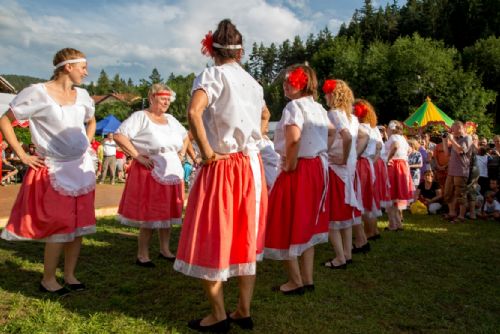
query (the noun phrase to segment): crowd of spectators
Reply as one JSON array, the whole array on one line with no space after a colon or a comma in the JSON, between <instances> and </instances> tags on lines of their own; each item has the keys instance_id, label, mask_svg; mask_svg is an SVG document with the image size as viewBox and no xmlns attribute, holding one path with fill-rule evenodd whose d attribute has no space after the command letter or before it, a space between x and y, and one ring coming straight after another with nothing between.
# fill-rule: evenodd
<instances>
[{"instance_id":1,"label":"crowd of spectators","mask_svg":"<svg viewBox=\"0 0 500 334\"><path fill-rule=\"evenodd\" d=\"M445 218L454 222L470 219L484 218L499 219L500 215L500 193L499 189L500 167L500 134L489 140L484 137L479 138L476 134L467 135L463 122L455 121L449 132L444 132L439 136L431 136L427 133L420 136L407 137L410 148L408 155L408 160L412 177L415 185L415 201L419 201L426 206L429 214L443 213Z\"/></svg>"}]
</instances>

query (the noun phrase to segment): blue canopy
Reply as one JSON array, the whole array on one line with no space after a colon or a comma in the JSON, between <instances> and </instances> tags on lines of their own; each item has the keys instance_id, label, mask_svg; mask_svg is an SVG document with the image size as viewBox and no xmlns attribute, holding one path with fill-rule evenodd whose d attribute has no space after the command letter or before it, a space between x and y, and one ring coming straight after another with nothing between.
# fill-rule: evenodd
<instances>
[{"instance_id":1,"label":"blue canopy","mask_svg":"<svg viewBox=\"0 0 500 334\"><path fill-rule=\"evenodd\" d=\"M96 134L99 135L105 135L108 133L114 133L119 127L121 123L114 115L108 115L103 119L96 123Z\"/></svg>"}]
</instances>

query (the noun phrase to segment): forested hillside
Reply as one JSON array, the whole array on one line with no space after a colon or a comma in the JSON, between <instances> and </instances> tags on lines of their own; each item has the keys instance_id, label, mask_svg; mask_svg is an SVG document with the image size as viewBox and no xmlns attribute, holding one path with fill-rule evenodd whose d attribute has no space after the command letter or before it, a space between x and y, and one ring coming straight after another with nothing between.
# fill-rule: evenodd
<instances>
[{"instance_id":1,"label":"forested hillside","mask_svg":"<svg viewBox=\"0 0 500 334\"><path fill-rule=\"evenodd\" d=\"M293 40L277 41L269 45L255 43L246 50L247 60L243 66L264 86L265 98L274 120L278 120L286 101L283 95L280 75L287 66L297 63L308 62L317 72L320 86L326 78L343 79L349 83L357 97L367 99L375 106L380 122L386 123L391 119L405 120L428 97L452 118L479 123L478 133L490 136L499 122L500 76L500 0L410 0L400 7L396 1L384 7L374 8L372 0L365 0L363 7L355 11L350 22L341 27L336 37L326 28L316 34L311 34L304 40L297 36ZM186 124L186 109L190 94L191 85L195 74L179 75L172 73L165 80L157 69L153 69L150 76L135 83L130 79L121 78L118 72L111 77L102 69L97 81L85 86L91 95L103 95L111 93L132 93L145 98L149 87L152 83L165 82L177 92L177 99L169 109L180 121ZM113 105L99 106L96 113L98 119L113 112L121 118L125 117L134 109L142 107L142 102L133 106L118 103ZM29 77L6 75L7 79L18 89L43 80Z\"/></svg>"}]
</instances>

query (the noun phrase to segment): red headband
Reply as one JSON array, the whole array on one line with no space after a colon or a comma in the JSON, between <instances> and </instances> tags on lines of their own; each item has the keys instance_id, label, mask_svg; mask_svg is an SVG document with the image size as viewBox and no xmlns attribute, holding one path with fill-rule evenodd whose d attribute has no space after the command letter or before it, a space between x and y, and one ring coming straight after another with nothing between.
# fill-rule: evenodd
<instances>
[{"instance_id":1,"label":"red headband","mask_svg":"<svg viewBox=\"0 0 500 334\"><path fill-rule=\"evenodd\" d=\"M153 96L171 96L171 93L167 91L168 92L161 92L153 94Z\"/></svg>"},{"instance_id":2,"label":"red headband","mask_svg":"<svg viewBox=\"0 0 500 334\"><path fill-rule=\"evenodd\" d=\"M308 82L308 78L305 72L302 67L299 67L294 70L293 71L288 73L287 78L288 83L293 87L299 90L303 90L306 86Z\"/></svg>"},{"instance_id":3,"label":"red headband","mask_svg":"<svg viewBox=\"0 0 500 334\"><path fill-rule=\"evenodd\" d=\"M205 37L201 42L202 46L201 50L202 54L209 57L213 57L214 56L213 47L213 38L212 31L209 31L205 36Z\"/></svg>"},{"instance_id":4,"label":"red headband","mask_svg":"<svg viewBox=\"0 0 500 334\"><path fill-rule=\"evenodd\" d=\"M322 89L325 94L328 94L334 91L336 87L336 80L330 79L329 79L324 82Z\"/></svg>"},{"instance_id":5,"label":"red headband","mask_svg":"<svg viewBox=\"0 0 500 334\"><path fill-rule=\"evenodd\" d=\"M368 107L364 104L359 102L355 104L354 109L354 115L359 118L363 118L367 115L368 111Z\"/></svg>"}]
</instances>

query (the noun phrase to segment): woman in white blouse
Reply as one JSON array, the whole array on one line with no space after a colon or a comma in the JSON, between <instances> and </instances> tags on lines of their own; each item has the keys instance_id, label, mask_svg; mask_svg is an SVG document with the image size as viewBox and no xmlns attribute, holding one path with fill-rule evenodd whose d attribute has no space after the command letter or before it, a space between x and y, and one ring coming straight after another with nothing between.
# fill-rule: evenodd
<instances>
[{"instance_id":1,"label":"woman in white blouse","mask_svg":"<svg viewBox=\"0 0 500 334\"><path fill-rule=\"evenodd\" d=\"M76 278L74 273L79 255L83 236L95 232L94 190L95 186L95 174L92 158L88 151L95 132L94 103L86 91L77 87L87 75L87 62L83 53L75 49L67 48L57 52L52 61L55 67L53 79L45 83L36 84L22 90L10 104L10 109L0 120L0 128L6 140L23 163L29 167L2 237L7 240L33 240L46 242L45 246L43 278L39 287L41 291L63 295L72 290L83 290L86 286ZM36 147L36 155L29 155L24 151L16 137L10 123L15 120L28 120L32 140ZM64 279L66 287L62 287L55 278L60 255L64 250Z\"/></svg>"},{"instance_id":2,"label":"woman in white blouse","mask_svg":"<svg viewBox=\"0 0 500 334\"><path fill-rule=\"evenodd\" d=\"M115 134L114 139L124 152L134 159L130 168L120 203L118 212L120 223L139 228L138 249L136 264L143 267L156 267L149 257L149 245L153 229L158 229L160 244L160 252L159 257L173 262L175 258L169 247L171 225L180 224L182 219L183 197L184 188L183 184L184 172L180 157L184 155L188 141L187 132L181 124L171 115L166 113L175 96L174 91L162 84L154 84L149 91L148 97L151 106L147 109L135 112L123 122Z\"/></svg>"},{"instance_id":3,"label":"woman in white blouse","mask_svg":"<svg viewBox=\"0 0 500 334\"><path fill-rule=\"evenodd\" d=\"M214 60L215 66L208 67L195 79L192 89L192 95L188 110L190 129L199 148L203 161L189 195L186 212L174 268L186 275L201 279L212 309L210 314L203 318L190 321L187 326L198 331L225 332L229 329L229 321L249 330L253 325L250 310L256 271L256 261L262 257L267 200L267 192L262 163L260 159L258 144L261 139L261 116L265 106L262 87L238 64L243 54L242 36L230 20L222 20L213 34L209 31L203 42L203 51ZM233 312L227 315L224 305L222 282L233 276L238 276L240 293L238 303Z\"/></svg>"}]
</instances>

